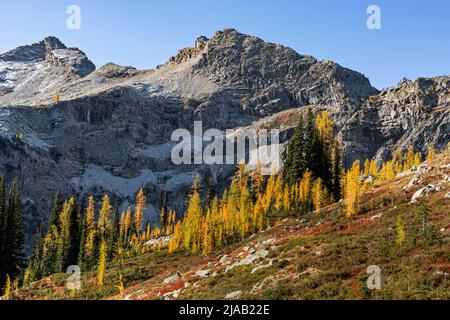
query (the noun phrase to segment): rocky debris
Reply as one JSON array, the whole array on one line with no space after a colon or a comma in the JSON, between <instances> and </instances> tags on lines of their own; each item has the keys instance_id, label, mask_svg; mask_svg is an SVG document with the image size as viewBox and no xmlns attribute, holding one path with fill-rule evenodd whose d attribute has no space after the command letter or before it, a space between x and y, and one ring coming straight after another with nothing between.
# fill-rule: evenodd
<instances>
[{"instance_id":1,"label":"rocky debris","mask_svg":"<svg viewBox=\"0 0 450 320\"><path fill-rule=\"evenodd\" d=\"M206 269L204 270L199 270L194 274L198 277L203 278L208 278L210 274L210 270L206 270Z\"/></svg>"},{"instance_id":2,"label":"rocky debris","mask_svg":"<svg viewBox=\"0 0 450 320\"><path fill-rule=\"evenodd\" d=\"M248 255L234 263L226 267L225 272L226 273L236 267L245 265L249 265L253 264L258 261L267 257L269 253L270 252L264 249L260 249L252 253L248 253Z\"/></svg>"},{"instance_id":3,"label":"rocky debris","mask_svg":"<svg viewBox=\"0 0 450 320\"><path fill-rule=\"evenodd\" d=\"M165 293L163 296L164 300L170 300L178 298L182 290L180 289L176 289L178 290L175 290L171 292Z\"/></svg>"},{"instance_id":4,"label":"rocky debris","mask_svg":"<svg viewBox=\"0 0 450 320\"><path fill-rule=\"evenodd\" d=\"M166 284L170 284L180 279L181 275L179 272L176 272L175 274L171 276L164 279L163 284L168 285Z\"/></svg>"},{"instance_id":5,"label":"rocky debris","mask_svg":"<svg viewBox=\"0 0 450 320\"><path fill-rule=\"evenodd\" d=\"M370 218L371 221L378 219L382 217L382 213L374 215L371 217Z\"/></svg>"},{"instance_id":6,"label":"rocky debris","mask_svg":"<svg viewBox=\"0 0 450 320\"><path fill-rule=\"evenodd\" d=\"M132 293L125 296L124 296L122 300L139 300L146 296L146 294L143 290L139 290L137 291Z\"/></svg>"},{"instance_id":7,"label":"rocky debris","mask_svg":"<svg viewBox=\"0 0 450 320\"><path fill-rule=\"evenodd\" d=\"M225 300L238 300L243 294L243 292L241 291L235 291L230 293L225 296Z\"/></svg>"},{"instance_id":8,"label":"rocky debris","mask_svg":"<svg viewBox=\"0 0 450 320\"><path fill-rule=\"evenodd\" d=\"M408 191L415 187L416 185L420 183L420 174L416 174L402 189L404 191Z\"/></svg>"},{"instance_id":9,"label":"rocky debris","mask_svg":"<svg viewBox=\"0 0 450 320\"><path fill-rule=\"evenodd\" d=\"M313 276L317 275L322 272L321 270L316 268L310 267L308 267L305 271L300 273L298 276L305 276L303 275Z\"/></svg>"},{"instance_id":10,"label":"rocky debris","mask_svg":"<svg viewBox=\"0 0 450 320\"><path fill-rule=\"evenodd\" d=\"M160 246L159 245L163 247L168 245L170 241L173 236L165 236L156 239L152 239L144 243L145 246L152 247L156 245L156 246Z\"/></svg>"},{"instance_id":11,"label":"rocky debris","mask_svg":"<svg viewBox=\"0 0 450 320\"><path fill-rule=\"evenodd\" d=\"M431 193L433 192L437 192L441 190L441 187L437 185L430 184L422 188L415 192L411 200L411 203L416 203L419 199L427 196Z\"/></svg>"},{"instance_id":12,"label":"rocky debris","mask_svg":"<svg viewBox=\"0 0 450 320\"><path fill-rule=\"evenodd\" d=\"M418 184L420 183L420 180L421 174L418 173L401 189L404 191L408 191L412 189Z\"/></svg>"},{"instance_id":13,"label":"rocky debris","mask_svg":"<svg viewBox=\"0 0 450 320\"><path fill-rule=\"evenodd\" d=\"M427 166L423 166L419 168L419 171L421 175L428 174L432 169L433 171L433 167Z\"/></svg>"},{"instance_id":14,"label":"rocky debris","mask_svg":"<svg viewBox=\"0 0 450 320\"><path fill-rule=\"evenodd\" d=\"M132 300L133 294L129 294L127 295L122 299L126 301Z\"/></svg>"},{"instance_id":15,"label":"rocky debris","mask_svg":"<svg viewBox=\"0 0 450 320\"><path fill-rule=\"evenodd\" d=\"M272 238L270 239L268 239L262 242L263 245L268 245L272 244L276 242L276 239Z\"/></svg>"},{"instance_id":16,"label":"rocky debris","mask_svg":"<svg viewBox=\"0 0 450 320\"><path fill-rule=\"evenodd\" d=\"M276 259L270 259L269 263L260 265L253 268L251 272L252 274L260 270L267 268L271 266L279 260Z\"/></svg>"},{"instance_id":17,"label":"rocky debris","mask_svg":"<svg viewBox=\"0 0 450 320\"><path fill-rule=\"evenodd\" d=\"M225 255L222 256L219 261L221 264L224 264L229 261L229 256L225 254Z\"/></svg>"},{"instance_id":18,"label":"rocky debris","mask_svg":"<svg viewBox=\"0 0 450 320\"><path fill-rule=\"evenodd\" d=\"M270 276L269 276L260 282L259 282L255 284L250 292L250 294L255 294L259 292L261 290L268 284L274 281L275 279L276 278L272 275Z\"/></svg>"},{"instance_id":19,"label":"rocky debris","mask_svg":"<svg viewBox=\"0 0 450 320\"><path fill-rule=\"evenodd\" d=\"M450 192L448 192L444 197L444 199L450 199Z\"/></svg>"},{"instance_id":20,"label":"rocky debris","mask_svg":"<svg viewBox=\"0 0 450 320\"><path fill-rule=\"evenodd\" d=\"M411 169L407 171L405 171L396 175L396 179L398 179L409 176L415 173L416 171L412 169Z\"/></svg>"}]
</instances>

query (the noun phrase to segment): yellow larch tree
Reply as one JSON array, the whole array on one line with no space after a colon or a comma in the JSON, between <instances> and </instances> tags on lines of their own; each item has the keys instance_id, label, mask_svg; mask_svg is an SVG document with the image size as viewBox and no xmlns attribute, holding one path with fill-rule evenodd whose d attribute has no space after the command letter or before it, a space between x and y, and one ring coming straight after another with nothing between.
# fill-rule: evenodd
<instances>
[{"instance_id":1,"label":"yellow larch tree","mask_svg":"<svg viewBox=\"0 0 450 320\"><path fill-rule=\"evenodd\" d=\"M275 186L274 189L275 202L274 205L276 211L280 211L282 206L283 196L282 191L282 181L281 176L278 176L276 180Z\"/></svg>"},{"instance_id":2,"label":"yellow larch tree","mask_svg":"<svg viewBox=\"0 0 450 320\"><path fill-rule=\"evenodd\" d=\"M263 191L264 178L262 174L262 165L260 161L258 161L257 167L256 171L252 174L252 181L253 191L256 196L259 194L261 194Z\"/></svg>"},{"instance_id":3,"label":"yellow larch tree","mask_svg":"<svg viewBox=\"0 0 450 320\"><path fill-rule=\"evenodd\" d=\"M422 154L421 152L417 152L414 157L414 165L417 166L421 164L422 162Z\"/></svg>"},{"instance_id":4,"label":"yellow larch tree","mask_svg":"<svg viewBox=\"0 0 450 320\"><path fill-rule=\"evenodd\" d=\"M11 292L11 280L9 274L7 274L6 277L6 283L5 285L3 299L6 300L10 300Z\"/></svg>"},{"instance_id":5,"label":"yellow larch tree","mask_svg":"<svg viewBox=\"0 0 450 320\"><path fill-rule=\"evenodd\" d=\"M124 232L124 240L126 241L128 238L130 229L132 225L132 212L131 207L128 207L125 215Z\"/></svg>"},{"instance_id":6,"label":"yellow larch tree","mask_svg":"<svg viewBox=\"0 0 450 320\"><path fill-rule=\"evenodd\" d=\"M125 239L125 212L122 212L120 218L119 227L120 225L119 232L119 236L122 241L126 240Z\"/></svg>"},{"instance_id":7,"label":"yellow larch tree","mask_svg":"<svg viewBox=\"0 0 450 320\"><path fill-rule=\"evenodd\" d=\"M378 163L374 160L373 159L370 163L370 167L369 171L370 175L374 177L375 178L377 178L379 175L378 167Z\"/></svg>"},{"instance_id":8,"label":"yellow larch tree","mask_svg":"<svg viewBox=\"0 0 450 320\"><path fill-rule=\"evenodd\" d=\"M386 164L386 180L390 181L391 180L395 179L397 170L394 167L394 162L392 161L388 161Z\"/></svg>"},{"instance_id":9,"label":"yellow larch tree","mask_svg":"<svg viewBox=\"0 0 450 320\"><path fill-rule=\"evenodd\" d=\"M71 216L73 208L75 204L75 200L73 197L64 203L63 208L60 215L60 234L58 240L57 269L62 270L62 269L67 261L71 244L71 232L70 234L71 226Z\"/></svg>"},{"instance_id":10,"label":"yellow larch tree","mask_svg":"<svg viewBox=\"0 0 450 320\"><path fill-rule=\"evenodd\" d=\"M265 218L262 206L263 206L263 199L262 195L259 195L253 208L253 220L254 230L257 231L262 231L264 227L264 218Z\"/></svg>"},{"instance_id":11,"label":"yellow larch tree","mask_svg":"<svg viewBox=\"0 0 450 320\"><path fill-rule=\"evenodd\" d=\"M397 218L397 237L396 241L397 245L402 246L404 243L406 239L406 234L404 225L402 220L399 215Z\"/></svg>"},{"instance_id":12,"label":"yellow larch tree","mask_svg":"<svg viewBox=\"0 0 450 320\"><path fill-rule=\"evenodd\" d=\"M212 247L213 243L211 231L211 219L212 221L211 212L209 208L206 215L203 220L202 250L202 255L206 255L212 252Z\"/></svg>"},{"instance_id":13,"label":"yellow larch tree","mask_svg":"<svg viewBox=\"0 0 450 320\"><path fill-rule=\"evenodd\" d=\"M283 191L283 207L284 209L288 214L291 210L291 191L288 185L286 184Z\"/></svg>"},{"instance_id":14,"label":"yellow larch tree","mask_svg":"<svg viewBox=\"0 0 450 320\"><path fill-rule=\"evenodd\" d=\"M363 176L367 177L368 176L370 175L370 167L371 163L369 159L366 159L364 163L364 167Z\"/></svg>"},{"instance_id":15,"label":"yellow larch tree","mask_svg":"<svg viewBox=\"0 0 450 320\"><path fill-rule=\"evenodd\" d=\"M199 246L201 238L201 229L202 211L200 195L196 190L190 198L184 222L184 228L183 233L184 237L183 242L184 247L187 251L191 250L194 254L199 250Z\"/></svg>"},{"instance_id":16,"label":"yellow larch tree","mask_svg":"<svg viewBox=\"0 0 450 320\"><path fill-rule=\"evenodd\" d=\"M100 237L105 237L106 233L109 229L111 226L111 221L112 207L110 203L110 198L107 194L105 195L104 195L102 199L102 203L99 214L98 225L98 230L100 233Z\"/></svg>"},{"instance_id":17,"label":"yellow larch tree","mask_svg":"<svg viewBox=\"0 0 450 320\"><path fill-rule=\"evenodd\" d=\"M406 160L407 168L406 170L408 170L412 167L414 166L414 157L415 159L414 149L411 145L408 149L406 156Z\"/></svg>"},{"instance_id":18,"label":"yellow larch tree","mask_svg":"<svg viewBox=\"0 0 450 320\"><path fill-rule=\"evenodd\" d=\"M244 239L250 230L250 215L252 206L251 205L251 200L250 193L247 186L243 186L240 193L239 206L238 216L238 220L236 224L238 227L241 239Z\"/></svg>"},{"instance_id":19,"label":"yellow larch tree","mask_svg":"<svg viewBox=\"0 0 450 320\"><path fill-rule=\"evenodd\" d=\"M302 179L301 179L299 187L299 191L300 201L304 211L309 211L311 208L312 201L311 197L312 181L312 174L308 169L303 175Z\"/></svg>"},{"instance_id":20,"label":"yellow larch tree","mask_svg":"<svg viewBox=\"0 0 450 320\"><path fill-rule=\"evenodd\" d=\"M265 214L267 214L269 211L272 205L272 201L274 196L275 183L276 185L275 177L272 175L271 175L268 181L264 196L263 209Z\"/></svg>"},{"instance_id":21,"label":"yellow larch tree","mask_svg":"<svg viewBox=\"0 0 450 320\"><path fill-rule=\"evenodd\" d=\"M107 247L105 239L102 239L102 241L100 247L99 258L97 270L97 282L98 286L103 286L104 284L104 279L106 267Z\"/></svg>"},{"instance_id":22,"label":"yellow larch tree","mask_svg":"<svg viewBox=\"0 0 450 320\"><path fill-rule=\"evenodd\" d=\"M435 149L433 144L430 144L428 147L428 152L426 158L427 161L433 161L435 157L436 153Z\"/></svg>"},{"instance_id":23,"label":"yellow larch tree","mask_svg":"<svg viewBox=\"0 0 450 320\"><path fill-rule=\"evenodd\" d=\"M151 239L151 224L149 221L146 225L145 236L145 241L147 241Z\"/></svg>"},{"instance_id":24,"label":"yellow larch tree","mask_svg":"<svg viewBox=\"0 0 450 320\"><path fill-rule=\"evenodd\" d=\"M86 208L85 219L86 236L85 249L86 261L89 267L94 262L95 248L95 239L96 235L95 218L95 201L93 196L89 196L88 207Z\"/></svg>"},{"instance_id":25,"label":"yellow larch tree","mask_svg":"<svg viewBox=\"0 0 450 320\"><path fill-rule=\"evenodd\" d=\"M356 159L351 169L347 173L345 178L346 182L345 183L344 202L346 209L346 215L350 217L358 213L358 208L360 195L361 181L360 173L361 173L360 165L360 161Z\"/></svg>"},{"instance_id":26,"label":"yellow larch tree","mask_svg":"<svg viewBox=\"0 0 450 320\"><path fill-rule=\"evenodd\" d=\"M178 221L176 225L175 225L173 237L171 239L169 243L169 253L172 253L177 250L180 246L182 238L182 222L180 221Z\"/></svg>"},{"instance_id":27,"label":"yellow larch tree","mask_svg":"<svg viewBox=\"0 0 450 320\"><path fill-rule=\"evenodd\" d=\"M392 157L391 163L394 174L394 176L402 171L403 167L402 162L403 164L403 155L401 150L400 149L396 149L393 154Z\"/></svg>"},{"instance_id":28,"label":"yellow larch tree","mask_svg":"<svg viewBox=\"0 0 450 320\"><path fill-rule=\"evenodd\" d=\"M324 112L319 113L317 117L316 118L316 127L318 131L320 136L325 140L327 141L331 141L333 137L333 130L334 122L331 118L329 112L324 111Z\"/></svg>"},{"instance_id":29,"label":"yellow larch tree","mask_svg":"<svg viewBox=\"0 0 450 320\"><path fill-rule=\"evenodd\" d=\"M166 225L166 221L168 217L167 216L168 213L167 213L165 208L163 207L160 212L160 225L163 229Z\"/></svg>"},{"instance_id":30,"label":"yellow larch tree","mask_svg":"<svg viewBox=\"0 0 450 320\"><path fill-rule=\"evenodd\" d=\"M321 178L319 178L314 181L312 189L312 195L314 208L317 210L320 209L327 204L328 200L328 193L326 188L325 187Z\"/></svg>"},{"instance_id":31,"label":"yellow larch tree","mask_svg":"<svg viewBox=\"0 0 450 320\"><path fill-rule=\"evenodd\" d=\"M139 234L142 230L143 216L144 210L146 203L147 200L143 189L140 189L137 195L136 201L136 205L134 218L135 226L136 233Z\"/></svg>"}]
</instances>

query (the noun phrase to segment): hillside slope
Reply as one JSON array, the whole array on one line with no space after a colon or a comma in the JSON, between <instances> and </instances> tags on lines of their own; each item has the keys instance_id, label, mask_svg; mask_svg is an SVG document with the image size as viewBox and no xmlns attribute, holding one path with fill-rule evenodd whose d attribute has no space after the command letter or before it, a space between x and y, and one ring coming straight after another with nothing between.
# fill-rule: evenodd
<instances>
[{"instance_id":1,"label":"hillside slope","mask_svg":"<svg viewBox=\"0 0 450 320\"><path fill-rule=\"evenodd\" d=\"M111 265L108 270L106 285L100 288L95 286L95 273L82 273L83 288L75 295L70 297L64 287L67 275L55 275L34 283L20 292L18 299L60 299L65 298L88 299L118 299L135 300L158 299L244 299L450 299L450 154L447 150L430 163L426 162L409 172L402 173L393 181L376 186L365 192L361 200L361 213L353 218L346 218L339 203L301 217L279 217L273 221L272 227L241 242L204 257L180 252L170 255L164 250L124 261L122 265ZM367 290L366 280L371 275L367 273L368 266L378 266L381 271L381 288L377 290ZM397 244L399 218L407 235L402 245ZM119 269L124 278L125 290L119 295ZM424 224L423 212L426 208L429 212ZM430 192L424 191L427 186Z\"/></svg>"}]
</instances>

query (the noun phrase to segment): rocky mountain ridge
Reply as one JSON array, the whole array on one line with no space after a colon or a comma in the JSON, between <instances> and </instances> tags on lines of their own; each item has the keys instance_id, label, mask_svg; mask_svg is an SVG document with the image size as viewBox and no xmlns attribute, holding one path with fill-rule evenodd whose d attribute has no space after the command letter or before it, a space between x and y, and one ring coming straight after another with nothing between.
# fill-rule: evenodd
<instances>
[{"instance_id":1,"label":"rocky mountain ridge","mask_svg":"<svg viewBox=\"0 0 450 320\"><path fill-rule=\"evenodd\" d=\"M59 191L66 196L78 194L80 202L87 193L100 196L107 191L123 210L133 199L139 188L144 187L149 199L146 217L156 221L164 192L169 193L169 201L174 208L182 208L190 185L197 173L210 175L217 189L224 188L234 166L175 166L169 158L174 143L170 141L172 132L181 127L191 131L195 120L203 121L203 128L234 129L251 126L276 127L282 129L282 143L290 136L297 116L309 106L317 110L329 110L336 122L336 132L342 141L345 162L348 166L353 160L376 157L382 161L394 148L412 145L424 152L430 142L441 148L449 141L449 91L450 79L446 77L403 82L398 86L379 93L363 75L328 61L318 61L312 57L301 55L291 49L240 33L232 28L217 32L211 39L199 37L193 48L183 49L165 64L153 70L144 70L108 64L96 70L84 53L77 49L67 49L57 38L48 38L36 45L21 47L0 56L0 168L10 181L15 178L19 181L25 206L26 230L31 235L38 224L46 221L54 194Z\"/></svg>"}]
</instances>

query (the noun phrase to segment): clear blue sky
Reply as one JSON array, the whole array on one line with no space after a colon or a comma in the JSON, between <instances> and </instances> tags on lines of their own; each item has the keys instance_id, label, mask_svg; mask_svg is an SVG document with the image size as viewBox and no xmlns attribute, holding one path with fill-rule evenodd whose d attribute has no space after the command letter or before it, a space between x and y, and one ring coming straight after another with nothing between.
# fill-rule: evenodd
<instances>
[{"instance_id":1,"label":"clear blue sky","mask_svg":"<svg viewBox=\"0 0 450 320\"><path fill-rule=\"evenodd\" d=\"M365 74L378 89L396 84L403 76L412 79L423 76L450 75L450 0L419 1L415 0L279 0L275 1L253 0L158 0L16 0L2 2L0 8L0 52L4 52L21 45L36 42L49 35L57 36L68 46L76 46L83 50L98 67L108 62L134 66L138 68L150 68L165 62L181 48L191 46L199 35L211 36L217 30L232 27L241 32L257 36L267 41L278 43L291 47L300 53L312 55L319 59L328 59ZM71 3L81 7L82 29L69 31L66 26L66 9ZM382 15L382 30L368 30L366 26L367 15L366 10L370 4L380 5Z\"/></svg>"}]
</instances>

